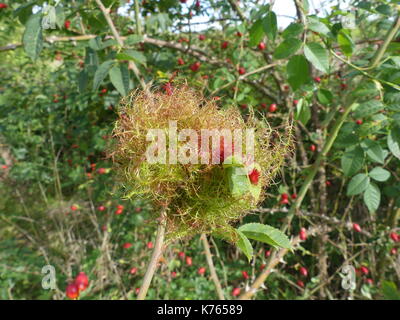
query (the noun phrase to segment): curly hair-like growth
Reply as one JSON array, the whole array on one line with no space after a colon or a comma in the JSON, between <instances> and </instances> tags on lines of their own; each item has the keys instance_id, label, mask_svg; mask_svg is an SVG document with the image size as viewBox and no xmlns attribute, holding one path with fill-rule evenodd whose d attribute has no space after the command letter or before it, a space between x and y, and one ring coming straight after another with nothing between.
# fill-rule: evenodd
<instances>
[{"instance_id":1,"label":"curly hair-like growth","mask_svg":"<svg viewBox=\"0 0 400 320\"><path fill-rule=\"evenodd\" d=\"M166 208L166 238L173 239L204 233L218 235L230 241L237 240L232 224L256 206L262 199L262 192L271 182L291 149L291 126L287 124L283 134L271 129L265 120L259 120L251 113L245 122L237 107L220 109L215 101L206 99L188 86L182 86L166 91L158 90L133 92L121 100L118 119L113 132L114 144L110 154L113 159L117 173L125 190L126 197L139 196L150 199L157 209ZM184 164L152 163L147 160L145 155L150 143L146 137L150 129L160 129L166 134L168 142L169 126L172 120L176 123L178 131L189 128L200 134L202 129L238 130L254 129L254 162L247 163L239 158L235 159L236 166L244 169L249 173L241 177L235 176L234 165L206 163L188 163ZM221 137L221 148L223 149L223 137ZM178 147L185 142L178 141Z\"/></svg>"}]
</instances>

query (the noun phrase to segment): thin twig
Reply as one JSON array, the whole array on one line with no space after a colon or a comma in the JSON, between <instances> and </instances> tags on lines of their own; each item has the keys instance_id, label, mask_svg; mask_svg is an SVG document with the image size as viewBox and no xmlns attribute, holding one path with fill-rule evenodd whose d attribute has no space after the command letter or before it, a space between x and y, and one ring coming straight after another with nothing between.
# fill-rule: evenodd
<instances>
[{"instance_id":1,"label":"thin twig","mask_svg":"<svg viewBox=\"0 0 400 320\"><path fill-rule=\"evenodd\" d=\"M205 253L207 261L210 271L212 279L215 285L218 296L220 300L225 300L225 298L223 292L215 267L213 263L212 257L209 245L207 238L205 234L202 234L201 237L205 251Z\"/></svg>"},{"instance_id":2,"label":"thin twig","mask_svg":"<svg viewBox=\"0 0 400 320\"><path fill-rule=\"evenodd\" d=\"M101 0L95 0L102 12L114 36L121 48L125 45L124 44L123 40L116 29L114 24L110 16L109 11L109 10L105 8ZM147 87L142 75L141 74L138 68L134 62L130 60L129 62L129 66L133 71L139 82L144 90L147 90Z\"/></svg>"},{"instance_id":3,"label":"thin twig","mask_svg":"<svg viewBox=\"0 0 400 320\"><path fill-rule=\"evenodd\" d=\"M167 212L164 210L161 214L160 222L157 231L157 235L154 248L151 259L146 271L140 291L137 298L139 300L144 300L146 296L153 277L157 267L157 264L164 248L165 225L166 221L165 217Z\"/></svg>"}]
</instances>

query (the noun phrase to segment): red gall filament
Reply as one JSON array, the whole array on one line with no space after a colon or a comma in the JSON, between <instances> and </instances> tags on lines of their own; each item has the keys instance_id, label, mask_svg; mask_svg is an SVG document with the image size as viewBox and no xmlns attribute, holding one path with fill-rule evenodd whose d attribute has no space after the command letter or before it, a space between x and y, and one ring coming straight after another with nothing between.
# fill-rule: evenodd
<instances>
[{"instance_id":1,"label":"red gall filament","mask_svg":"<svg viewBox=\"0 0 400 320\"><path fill-rule=\"evenodd\" d=\"M248 176L249 176L250 181L253 185L257 185L259 181L260 173L257 169L254 168L249 174Z\"/></svg>"}]
</instances>

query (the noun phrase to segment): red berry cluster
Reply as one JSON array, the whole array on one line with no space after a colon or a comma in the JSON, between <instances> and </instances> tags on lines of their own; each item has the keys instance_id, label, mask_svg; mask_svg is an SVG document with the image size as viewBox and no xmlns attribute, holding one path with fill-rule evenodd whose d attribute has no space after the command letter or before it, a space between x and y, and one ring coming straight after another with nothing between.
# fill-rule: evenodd
<instances>
[{"instance_id":1,"label":"red berry cluster","mask_svg":"<svg viewBox=\"0 0 400 320\"><path fill-rule=\"evenodd\" d=\"M85 272L80 272L77 276L74 281L68 284L66 288L66 294L68 298L73 299L77 299L79 296L80 292L82 292L86 290L89 285L89 279Z\"/></svg>"}]
</instances>

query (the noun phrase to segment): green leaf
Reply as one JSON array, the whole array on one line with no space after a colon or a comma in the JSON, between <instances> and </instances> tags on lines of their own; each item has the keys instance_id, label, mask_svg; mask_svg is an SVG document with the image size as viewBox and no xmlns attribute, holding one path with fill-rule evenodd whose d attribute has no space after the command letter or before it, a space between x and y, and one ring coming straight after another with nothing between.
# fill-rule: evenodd
<instances>
[{"instance_id":1,"label":"green leaf","mask_svg":"<svg viewBox=\"0 0 400 320\"><path fill-rule=\"evenodd\" d=\"M370 179L366 174L360 173L353 177L350 182L347 188L347 196L351 196L359 194L365 191L370 183Z\"/></svg>"},{"instance_id":2,"label":"green leaf","mask_svg":"<svg viewBox=\"0 0 400 320\"><path fill-rule=\"evenodd\" d=\"M65 19L65 15L63 9L64 8L59 5L56 8L56 23L59 29L62 29L64 26Z\"/></svg>"},{"instance_id":3,"label":"green leaf","mask_svg":"<svg viewBox=\"0 0 400 320\"><path fill-rule=\"evenodd\" d=\"M312 30L313 31L324 35L328 35L330 31L328 27L317 18L319 17L314 16L310 16L306 19L308 19L308 29Z\"/></svg>"},{"instance_id":4,"label":"green leaf","mask_svg":"<svg viewBox=\"0 0 400 320\"><path fill-rule=\"evenodd\" d=\"M365 150L369 158L373 161L383 164L384 162L384 158L385 158L383 150L379 143L375 141L369 139L365 139L361 144L361 145Z\"/></svg>"},{"instance_id":5,"label":"green leaf","mask_svg":"<svg viewBox=\"0 0 400 320\"><path fill-rule=\"evenodd\" d=\"M383 295L386 300L400 300L400 292L398 291L395 283L388 281L383 281L382 284L382 291Z\"/></svg>"},{"instance_id":6,"label":"green leaf","mask_svg":"<svg viewBox=\"0 0 400 320\"><path fill-rule=\"evenodd\" d=\"M380 167L375 167L370 173L369 171L369 176L373 179L377 181L383 182L389 179L391 174L390 172Z\"/></svg>"},{"instance_id":7,"label":"green leaf","mask_svg":"<svg viewBox=\"0 0 400 320\"><path fill-rule=\"evenodd\" d=\"M303 99L299 99L299 101L296 106L295 120L301 121L300 122L305 126L310 119L311 117L311 111L309 106L307 102Z\"/></svg>"},{"instance_id":8,"label":"green leaf","mask_svg":"<svg viewBox=\"0 0 400 320\"><path fill-rule=\"evenodd\" d=\"M333 96L331 92L328 90L321 88L320 88L317 93L317 98L320 103L325 105L329 105L332 101L333 100Z\"/></svg>"},{"instance_id":9,"label":"green leaf","mask_svg":"<svg viewBox=\"0 0 400 320\"><path fill-rule=\"evenodd\" d=\"M257 185L252 184L250 180L248 174L247 177L249 180L249 190L252 195L256 201L259 199L262 190L261 185L259 182ZM251 172L254 169L261 173L263 171L258 163L253 163L247 167L247 172Z\"/></svg>"},{"instance_id":10,"label":"green leaf","mask_svg":"<svg viewBox=\"0 0 400 320\"><path fill-rule=\"evenodd\" d=\"M98 68L95 73L93 83L93 91L96 91L99 87L101 83L105 78L107 75L109 71L115 63L115 61L113 60L109 60L104 62L98 67Z\"/></svg>"},{"instance_id":11,"label":"green leaf","mask_svg":"<svg viewBox=\"0 0 400 320\"><path fill-rule=\"evenodd\" d=\"M283 31L282 36L282 37L286 39L289 38L295 38L301 34L304 30L304 28L302 24L298 23L292 23Z\"/></svg>"},{"instance_id":12,"label":"green leaf","mask_svg":"<svg viewBox=\"0 0 400 320\"><path fill-rule=\"evenodd\" d=\"M399 159L400 159L400 127L396 126L392 128L389 133L387 142L389 149L392 153L393 155Z\"/></svg>"},{"instance_id":13,"label":"green leaf","mask_svg":"<svg viewBox=\"0 0 400 320\"><path fill-rule=\"evenodd\" d=\"M25 30L23 36L23 40L24 48L28 56L33 60L37 59L43 47L42 23L42 16L40 12L39 13L32 15L27 22Z\"/></svg>"},{"instance_id":14,"label":"green leaf","mask_svg":"<svg viewBox=\"0 0 400 320\"><path fill-rule=\"evenodd\" d=\"M300 49L302 45L302 41L298 39L292 38L288 38L283 41L276 49L273 55L275 59L283 59L288 57L294 54Z\"/></svg>"},{"instance_id":15,"label":"green leaf","mask_svg":"<svg viewBox=\"0 0 400 320\"><path fill-rule=\"evenodd\" d=\"M380 204L381 196L380 190L378 186L374 183L370 183L365 191L363 196L364 202L371 213L375 212L378 208Z\"/></svg>"},{"instance_id":16,"label":"green leaf","mask_svg":"<svg viewBox=\"0 0 400 320\"><path fill-rule=\"evenodd\" d=\"M239 227L238 230L242 232L247 238L262 242L269 244L274 247L280 247L284 248L289 249L291 248L291 244L287 236L282 232L280 230L270 226L258 223L249 223Z\"/></svg>"},{"instance_id":17,"label":"green leaf","mask_svg":"<svg viewBox=\"0 0 400 320\"><path fill-rule=\"evenodd\" d=\"M129 88L129 72L128 68L126 64L119 64L110 69L109 73L110 79L112 83L117 90L122 96L126 96L128 94Z\"/></svg>"},{"instance_id":18,"label":"green leaf","mask_svg":"<svg viewBox=\"0 0 400 320\"><path fill-rule=\"evenodd\" d=\"M304 53L307 59L319 70L325 73L329 72L329 59L327 54L327 50L320 45L319 43L313 42L312 43L308 43L304 48Z\"/></svg>"},{"instance_id":19,"label":"green leaf","mask_svg":"<svg viewBox=\"0 0 400 320\"><path fill-rule=\"evenodd\" d=\"M337 40L342 51L347 57L351 57L351 56L353 53L355 45L351 37L347 33L342 30L338 33Z\"/></svg>"},{"instance_id":20,"label":"green leaf","mask_svg":"<svg viewBox=\"0 0 400 320\"><path fill-rule=\"evenodd\" d=\"M382 4L375 8L376 11L384 15L390 16L392 14L391 7L388 5Z\"/></svg>"},{"instance_id":21,"label":"green leaf","mask_svg":"<svg viewBox=\"0 0 400 320\"><path fill-rule=\"evenodd\" d=\"M89 47L87 47L86 50L86 54L84 64L85 62L85 69L92 70L96 70L98 65L99 65L99 61L98 56L96 51Z\"/></svg>"},{"instance_id":22,"label":"green leaf","mask_svg":"<svg viewBox=\"0 0 400 320\"><path fill-rule=\"evenodd\" d=\"M250 242L246 236L240 231L236 229L236 231L239 236L239 240L237 243L238 248L245 254L249 261L250 261L253 255L253 248Z\"/></svg>"},{"instance_id":23,"label":"green leaf","mask_svg":"<svg viewBox=\"0 0 400 320\"><path fill-rule=\"evenodd\" d=\"M125 39L124 44L125 45L130 45L128 46L133 45L139 43L143 41L143 36L139 35L130 35Z\"/></svg>"},{"instance_id":24,"label":"green leaf","mask_svg":"<svg viewBox=\"0 0 400 320\"><path fill-rule=\"evenodd\" d=\"M36 1L30 1L30 2L23 4L20 6L15 10L14 9L13 15L14 17L17 16L22 24L25 24L26 22L32 14L32 9L33 7L36 3Z\"/></svg>"},{"instance_id":25,"label":"green leaf","mask_svg":"<svg viewBox=\"0 0 400 320\"><path fill-rule=\"evenodd\" d=\"M86 70L83 70L79 73L78 78L78 88L80 93L82 93L86 90L88 82L88 74Z\"/></svg>"},{"instance_id":26,"label":"green leaf","mask_svg":"<svg viewBox=\"0 0 400 320\"><path fill-rule=\"evenodd\" d=\"M347 134L341 133L343 134L339 134L335 141L334 145L338 148L344 148L352 146L358 143L359 141L359 137L355 134L351 134L345 133Z\"/></svg>"},{"instance_id":27,"label":"green leaf","mask_svg":"<svg viewBox=\"0 0 400 320\"><path fill-rule=\"evenodd\" d=\"M362 167L364 159L364 152L360 145L349 151L346 151L343 155L341 159L341 163L342 169L345 175L347 176L351 176L358 172Z\"/></svg>"},{"instance_id":28,"label":"green leaf","mask_svg":"<svg viewBox=\"0 0 400 320\"><path fill-rule=\"evenodd\" d=\"M117 59L122 60L131 60L139 63L143 65L146 65L146 57L140 52L135 50L129 49L117 54Z\"/></svg>"},{"instance_id":29,"label":"green leaf","mask_svg":"<svg viewBox=\"0 0 400 320\"><path fill-rule=\"evenodd\" d=\"M102 40L100 36L98 36L94 38L89 40L89 47L96 51L103 49L103 44Z\"/></svg>"},{"instance_id":30,"label":"green leaf","mask_svg":"<svg viewBox=\"0 0 400 320\"><path fill-rule=\"evenodd\" d=\"M273 11L269 11L266 15L262 21L262 23L263 29L268 38L273 41L275 39L277 32L277 18L274 12Z\"/></svg>"},{"instance_id":31,"label":"green leaf","mask_svg":"<svg viewBox=\"0 0 400 320\"><path fill-rule=\"evenodd\" d=\"M250 36L249 45L250 46L254 46L258 45L261 41L264 35L263 27L263 23L262 20L257 20L252 26L249 31Z\"/></svg>"},{"instance_id":32,"label":"green leaf","mask_svg":"<svg viewBox=\"0 0 400 320\"><path fill-rule=\"evenodd\" d=\"M383 109L384 106L383 106L382 102L379 101L374 99L360 104L356 109L354 113L354 117L357 118L362 118L367 117Z\"/></svg>"},{"instance_id":33,"label":"green leaf","mask_svg":"<svg viewBox=\"0 0 400 320\"><path fill-rule=\"evenodd\" d=\"M307 61L303 55L295 55L290 58L290 59L287 65L288 81L294 91L301 87L304 83L307 83L310 79L309 70L309 66Z\"/></svg>"},{"instance_id":34,"label":"green leaf","mask_svg":"<svg viewBox=\"0 0 400 320\"><path fill-rule=\"evenodd\" d=\"M242 166L230 166L225 169L226 174L228 181L230 191L233 196L241 196L250 191L250 182L247 173L246 169Z\"/></svg>"}]
</instances>

